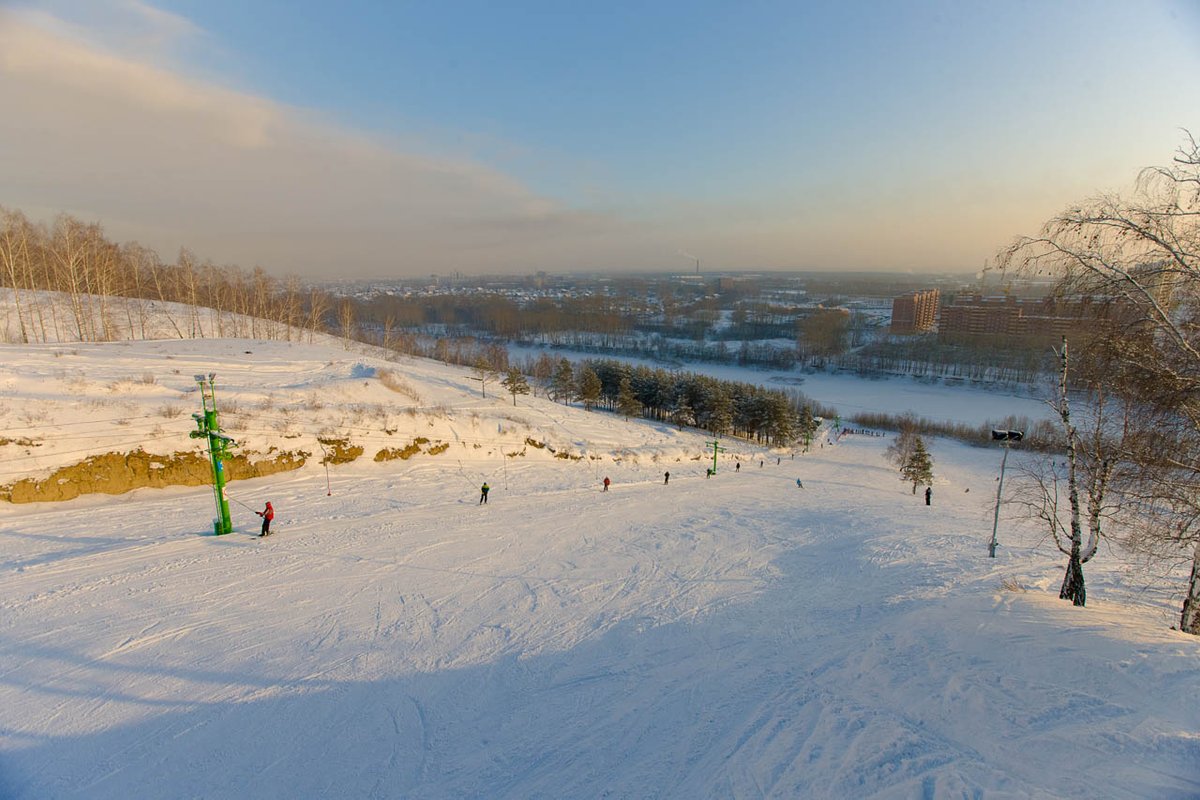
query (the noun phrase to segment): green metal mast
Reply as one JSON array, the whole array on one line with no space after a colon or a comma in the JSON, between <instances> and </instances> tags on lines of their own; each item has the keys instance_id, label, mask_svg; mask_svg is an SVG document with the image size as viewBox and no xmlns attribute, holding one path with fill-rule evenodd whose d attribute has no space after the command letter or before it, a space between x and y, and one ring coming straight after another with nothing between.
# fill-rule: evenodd
<instances>
[{"instance_id":1,"label":"green metal mast","mask_svg":"<svg viewBox=\"0 0 1200 800\"><path fill-rule=\"evenodd\" d=\"M720 446L719 441L715 440L705 444L713 448L713 462L712 473L715 475L717 471L717 460L719 452L724 452L725 448Z\"/></svg>"},{"instance_id":2,"label":"green metal mast","mask_svg":"<svg viewBox=\"0 0 1200 800\"><path fill-rule=\"evenodd\" d=\"M200 374L194 376L200 387L202 401L203 413L193 413L192 417L196 422L199 430L189 433L190 438L207 439L212 467L213 483L217 512L217 516L213 522L215 535L232 533L232 527L228 501L225 494L225 487L227 480L223 461L230 447L236 446L236 441L220 432L215 395L215 373L209 373L207 376Z\"/></svg>"}]
</instances>

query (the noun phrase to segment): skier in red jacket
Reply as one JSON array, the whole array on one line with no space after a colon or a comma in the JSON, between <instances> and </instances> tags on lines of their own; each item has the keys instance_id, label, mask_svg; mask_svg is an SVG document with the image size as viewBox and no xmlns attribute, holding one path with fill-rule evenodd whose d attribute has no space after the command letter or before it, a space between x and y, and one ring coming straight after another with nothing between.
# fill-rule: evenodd
<instances>
[{"instance_id":1,"label":"skier in red jacket","mask_svg":"<svg viewBox=\"0 0 1200 800\"><path fill-rule=\"evenodd\" d=\"M266 502L264 511L254 512L263 518L262 527L260 537L264 537L269 534L270 524L274 517L274 512L271 502Z\"/></svg>"}]
</instances>

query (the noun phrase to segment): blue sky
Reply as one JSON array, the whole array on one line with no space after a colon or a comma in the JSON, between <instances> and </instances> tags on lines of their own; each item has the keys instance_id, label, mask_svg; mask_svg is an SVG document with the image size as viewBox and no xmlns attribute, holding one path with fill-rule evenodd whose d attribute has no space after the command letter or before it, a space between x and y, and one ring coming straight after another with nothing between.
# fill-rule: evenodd
<instances>
[{"instance_id":1,"label":"blue sky","mask_svg":"<svg viewBox=\"0 0 1200 800\"><path fill-rule=\"evenodd\" d=\"M1181 127L1200 132L1200 4L1193 2L939 2L377 3L373 2L22 2L0 19L0 36L27 49L68 54L48 61L0 55L0 93L32 106L22 140L1 143L24 151L19 164L66 163L61 176L23 166L0 185L0 204L46 215L61 209L100 220L113 236L141 239L169 255L182 243L217 261L260 265L276 273L388 275L496 271L681 268L679 250L694 252L712 267L974 271L1014 235L1033 232L1048 215L1096 191L1125 188L1141 167L1166 162L1182 140ZM122 110L92 130L32 137L70 117L63 109L106 98Z\"/></svg>"}]
</instances>

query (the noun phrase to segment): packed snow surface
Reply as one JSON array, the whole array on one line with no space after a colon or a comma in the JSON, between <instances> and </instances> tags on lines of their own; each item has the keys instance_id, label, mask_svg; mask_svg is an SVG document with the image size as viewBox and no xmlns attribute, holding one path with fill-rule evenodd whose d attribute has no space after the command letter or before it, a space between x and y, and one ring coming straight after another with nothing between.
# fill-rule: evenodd
<instances>
[{"instance_id":1,"label":"packed snow surface","mask_svg":"<svg viewBox=\"0 0 1200 800\"><path fill-rule=\"evenodd\" d=\"M5 479L110 449L115 431L157 453L194 447L189 416L159 414L165 404L200 409L192 374L214 371L238 439L254 447L315 447L315 433L341 431L367 448L360 460L326 470L314 461L300 471L229 485L237 532L212 536L213 496L209 488L150 490L50 504L0 507L0 798L534 798L908 798L1180 798L1200 796L1200 640L1171 630L1182 588L1178 574L1149 571L1109 548L1087 566L1089 606L1076 609L1055 597L1063 562L1035 527L1002 513L999 557L987 558L1000 453L943 440L931 442L936 479L929 507L882 457L888 438L825 432L809 453L764 450L728 438L717 476L706 479L703 435L526 397L513 401L491 384L484 399L465 369L415 360L395 363L334 345L208 340L3 348L1 430L38 446L4 445ZM418 438L450 444L442 453L376 464L373 452ZM259 538L257 510L269 499L278 511L271 537ZM385 368L409 395L380 385ZM492 486L488 505L478 504L483 481Z\"/></svg>"}]
</instances>

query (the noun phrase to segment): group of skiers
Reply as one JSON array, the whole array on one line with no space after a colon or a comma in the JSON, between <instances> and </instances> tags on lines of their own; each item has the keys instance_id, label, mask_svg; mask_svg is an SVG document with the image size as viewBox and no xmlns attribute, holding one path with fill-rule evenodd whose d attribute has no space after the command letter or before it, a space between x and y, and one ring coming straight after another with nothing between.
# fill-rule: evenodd
<instances>
[{"instance_id":1,"label":"group of skiers","mask_svg":"<svg viewBox=\"0 0 1200 800\"><path fill-rule=\"evenodd\" d=\"M270 526L274 516L274 510L271 502L266 502L264 510L253 512L262 518L262 527L259 536L266 537L270 532ZM490 487L486 481L481 484L479 505L487 504ZM872 435L879 435L872 431L845 428L839 432L843 434L864 433ZM932 487L927 487L924 494L925 503L927 506L931 505L932 493ZM605 476L602 481L602 492L608 492L612 482L609 477ZM664 471L664 485L669 485L670 477L670 471ZM710 478L717 472L712 468L706 468L706 477ZM798 477L795 482L799 490L804 488L803 481ZM735 472L740 472L741 464L738 460L735 465ZM765 460L760 460L760 469L765 465ZM781 459L777 458L777 465L781 464Z\"/></svg>"},{"instance_id":2,"label":"group of skiers","mask_svg":"<svg viewBox=\"0 0 1200 800\"><path fill-rule=\"evenodd\" d=\"M275 514L272 503L268 501L262 511L253 512L262 518L260 537L264 537L270 534L270 526ZM482 483L479 504L487 504L490 486L486 481ZM927 487L924 494L925 505L931 505L932 487ZM608 492L612 481L606 475L602 482L602 492ZM664 471L664 485L669 485L670 471ZM715 474L713 468L706 468L706 477L711 477ZM797 487L803 490L804 486L801 479L797 477L796 482ZM740 462L736 463L735 472L740 472Z\"/></svg>"},{"instance_id":3,"label":"group of skiers","mask_svg":"<svg viewBox=\"0 0 1200 800\"><path fill-rule=\"evenodd\" d=\"M272 503L268 501L262 511L253 512L262 518L260 537L264 537L270 534L270 526L275 514ZM479 504L487 504L490 486L486 481L482 484ZM612 481L606 475L602 482L602 492L608 492ZM925 504L931 506L932 488L928 486L925 491ZM664 471L664 485L669 485L670 471ZM796 486L803 490L804 486L801 479L796 478ZM714 474L712 468L707 468L705 476L710 477ZM740 471L740 461L735 468L735 472Z\"/></svg>"},{"instance_id":4,"label":"group of skiers","mask_svg":"<svg viewBox=\"0 0 1200 800\"><path fill-rule=\"evenodd\" d=\"M482 484L479 504L487 504L488 500L488 495L490 487L486 481ZM602 492L608 492L612 483L611 479L607 475L602 479ZM665 470L664 475L664 485L669 485L671 472ZM706 471L706 477L710 477L715 473L710 467ZM801 481L797 479L797 485L801 488L803 488ZM740 461L736 467L735 471L740 471Z\"/></svg>"}]
</instances>

